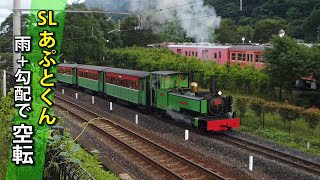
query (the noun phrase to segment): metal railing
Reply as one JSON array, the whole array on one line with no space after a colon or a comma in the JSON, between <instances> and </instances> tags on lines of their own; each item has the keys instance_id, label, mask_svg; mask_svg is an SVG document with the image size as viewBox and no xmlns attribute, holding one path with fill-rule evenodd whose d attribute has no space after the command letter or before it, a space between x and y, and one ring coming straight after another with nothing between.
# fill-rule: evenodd
<instances>
[{"instance_id":1,"label":"metal railing","mask_svg":"<svg viewBox=\"0 0 320 180\"><path fill-rule=\"evenodd\" d=\"M94 179L80 164L69 162L67 162L65 158L61 156L59 156L56 160L59 165L58 167L53 165L49 167L47 177L44 179L51 180L94 180ZM47 159L51 159L55 153L48 153L47 155Z\"/></svg>"}]
</instances>

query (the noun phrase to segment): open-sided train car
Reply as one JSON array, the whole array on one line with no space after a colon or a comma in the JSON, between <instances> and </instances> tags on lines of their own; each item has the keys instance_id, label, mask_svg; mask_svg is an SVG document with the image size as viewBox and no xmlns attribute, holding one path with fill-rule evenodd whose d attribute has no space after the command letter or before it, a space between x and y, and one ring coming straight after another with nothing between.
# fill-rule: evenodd
<instances>
[{"instance_id":1,"label":"open-sided train car","mask_svg":"<svg viewBox=\"0 0 320 180\"><path fill-rule=\"evenodd\" d=\"M232 97L223 97L221 92L216 89L215 82L212 78L210 92L198 92L197 83L193 82L190 86L189 74L170 71L163 71L149 72L132 70L97 66L61 64L58 67L58 81L99 92L111 97L120 99L144 108L150 111L164 114L170 112L178 113L190 121L194 127L210 131L224 131L238 128L240 125L240 119L235 117L232 111Z\"/></svg>"}]
</instances>

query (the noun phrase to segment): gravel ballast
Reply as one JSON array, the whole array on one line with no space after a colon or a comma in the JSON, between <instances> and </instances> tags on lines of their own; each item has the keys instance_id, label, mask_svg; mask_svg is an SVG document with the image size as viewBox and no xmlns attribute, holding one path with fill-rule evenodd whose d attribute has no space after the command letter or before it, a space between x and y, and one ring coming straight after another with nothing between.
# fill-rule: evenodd
<instances>
[{"instance_id":1,"label":"gravel ballast","mask_svg":"<svg viewBox=\"0 0 320 180\"><path fill-rule=\"evenodd\" d=\"M241 179L241 173L245 178L250 177L254 179L319 179L314 175L292 167L274 161L261 156L222 142L215 139L214 134L202 134L187 125L177 122L159 120L159 118L145 114L143 111L136 109L132 109L126 106L120 105L113 103L113 114L124 118L128 121L134 123L136 114L139 114L139 124L134 126L146 129L154 133L158 136L165 139L169 142L186 151L187 150L201 157L208 162L217 163L234 173ZM246 140L279 150L283 151L290 154L319 163L319 157L315 156L282 146L267 140L249 135L241 132L233 132L232 135L242 138ZM80 90L71 89L67 87L63 87L65 90L65 96L68 96L70 100L75 101L75 93L78 92L79 96L77 103L86 107L91 106L91 101L92 95ZM95 101L94 110L104 113L109 113L109 100L102 96L96 96ZM254 169L251 173L248 169L249 155L254 155ZM184 141L184 129L190 129L190 137L188 141ZM62 86L58 86L56 90L57 95L61 95Z\"/></svg>"}]
</instances>

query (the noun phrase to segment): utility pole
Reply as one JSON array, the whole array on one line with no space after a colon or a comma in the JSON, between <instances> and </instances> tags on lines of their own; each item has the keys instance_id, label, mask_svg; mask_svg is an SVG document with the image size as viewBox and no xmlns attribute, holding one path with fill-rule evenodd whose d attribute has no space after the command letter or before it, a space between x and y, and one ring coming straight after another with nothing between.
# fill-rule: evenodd
<instances>
[{"instance_id":1,"label":"utility pole","mask_svg":"<svg viewBox=\"0 0 320 180\"><path fill-rule=\"evenodd\" d=\"M5 98L6 94L6 70L3 70L3 95Z\"/></svg>"},{"instance_id":2,"label":"utility pole","mask_svg":"<svg viewBox=\"0 0 320 180\"><path fill-rule=\"evenodd\" d=\"M318 43L320 43L320 24L318 27Z\"/></svg>"},{"instance_id":3,"label":"utility pole","mask_svg":"<svg viewBox=\"0 0 320 180\"><path fill-rule=\"evenodd\" d=\"M13 0L13 40L15 36L20 36L21 34L21 17L20 4L20 0ZM20 65L15 61L18 60L20 57L20 52L15 52L13 47L13 73L15 74L18 68L20 68ZM13 43L14 45L14 42Z\"/></svg>"}]
</instances>

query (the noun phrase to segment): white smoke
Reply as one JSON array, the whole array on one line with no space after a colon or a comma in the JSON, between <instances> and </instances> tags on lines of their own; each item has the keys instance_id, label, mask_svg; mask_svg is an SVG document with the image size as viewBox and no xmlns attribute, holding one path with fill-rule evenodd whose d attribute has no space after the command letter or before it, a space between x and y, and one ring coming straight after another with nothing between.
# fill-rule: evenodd
<instances>
[{"instance_id":1,"label":"white smoke","mask_svg":"<svg viewBox=\"0 0 320 180\"><path fill-rule=\"evenodd\" d=\"M210 36L212 35L212 30L220 28L221 17L216 15L216 13L213 7L203 6L203 2L194 0L193 1L181 0L151 0L153 1L145 0L130 0L130 10L136 12L142 13L144 20L152 24L144 24L144 26L150 26L154 31L158 32L162 30L165 23L171 21L179 23L186 32L188 37L193 37L198 42L204 42L210 40Z\"/></svg>"},{"instance_id":2,"label":"white smoke","mask_svg":"<svg viewBox=\"0 0 320 180\"><path fill-rule=\"evenodd\" d=\"M188 125L190 126L192 125L192 121L191 121L190 117L184 116L183 114L176 112L172 110L167 110L166 112L171 118L177 122L183 123Z\"/></svg>"}]
</instances>

